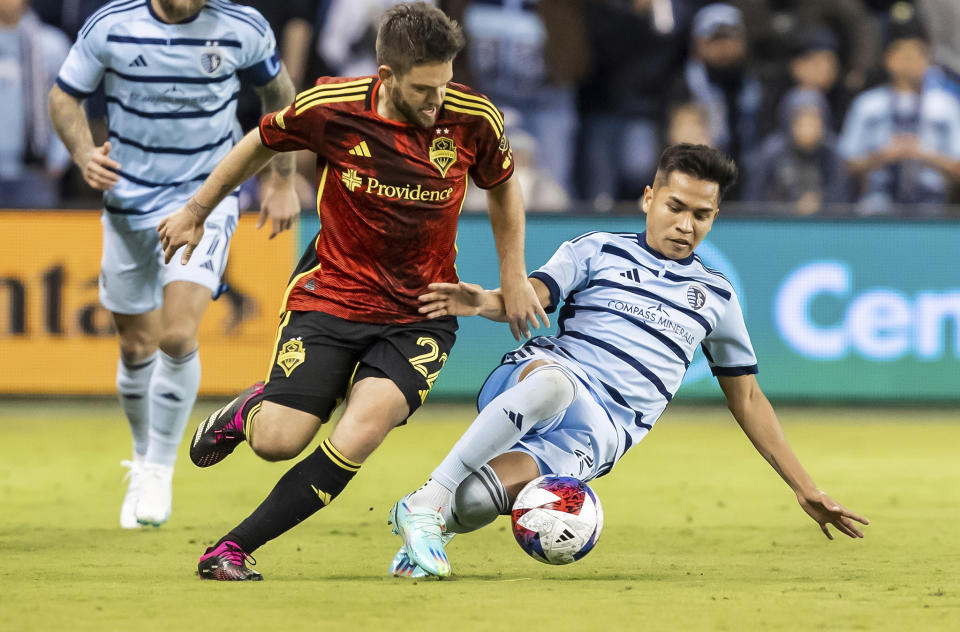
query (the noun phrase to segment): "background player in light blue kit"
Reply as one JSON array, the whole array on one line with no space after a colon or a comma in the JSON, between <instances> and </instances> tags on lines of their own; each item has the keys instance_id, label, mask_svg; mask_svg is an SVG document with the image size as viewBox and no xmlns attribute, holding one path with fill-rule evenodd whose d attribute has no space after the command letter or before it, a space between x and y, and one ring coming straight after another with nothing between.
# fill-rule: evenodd
<instances>
[{"instance_id":1,"label":"background player in light blue kit","mask_svg":"<svg viewBox=\"0 0 960 632\"><path fill-rule=\"evenodd\" d=\"M221 159L243 135L235 115L241 78L257 87L265 113L287 105L295 90L278 57L272 29L257 11L221 0L114 0L92 15L81 29L50 94L50 113L55 127L89 186L104 191L103 238L99 300L113 315L121 344L116 386L133 435L133 453L128 490L121 509L121 527L165 523L171 512L171 482L176 452L199 388L200 366L197 350L199 324L209 302L221 292L221 279L238 213L237 195L231 195L210 215L198 253L188 266L164 263L156 228L163 218L183 206ZM272 236L289 227L300 210L293 183L293 154L274 159L272 179L262 200L260 224L272 220ZM109 141L96 147L81 103L103 80L109 119Z\"/></svg>"},{"instance_id":2,"label":"background player in light blue kit","mask_svg":"<svg viewBox=\"0 0 960 632\"><path fill-rule=\"evenodd\" d=\"M722 274L704 265L694 250L710 231L723 193L736 181L737 166L720 152L702 145L681 144L670 147L661 156L653 186L645 189L641 205L647 217L645 233L590 232L564 243L546 264L529 275L543 306L551 313L561 302L557 335L534 338L508 354L486 380L478 397L479 415L423 487L399 500L390 513L390 521L404 542L390 569L398 576L449 575L450 565L443 548L453 535L478 529L510 510L513 500L526 483L542 474L555 473L588 481L609 472L620 458L648 433L676 392L697 348L701 346L736 419L755 447L796 494L799 504L832 540L828 525L851 537L864 537L853 521L868 524L867 520L837 503L815 485L787 443L774 411L756 381L757 363L735 290ZM500 291L462 282L458 284L432 284L421 311L431 317L480 315L495 321L504 320Z\"/></svg>"}]
</instances>

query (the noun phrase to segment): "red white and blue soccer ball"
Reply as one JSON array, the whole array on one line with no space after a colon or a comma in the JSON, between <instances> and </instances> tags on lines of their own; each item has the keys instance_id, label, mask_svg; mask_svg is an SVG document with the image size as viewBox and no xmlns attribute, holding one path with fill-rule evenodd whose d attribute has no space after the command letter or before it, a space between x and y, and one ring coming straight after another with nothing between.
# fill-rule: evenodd
<instances>
[{"instance_id":1,"label":"red white and blue soccer ball","mask_svg":"<svg viewBox=\"0 0 960 632\"><path fill-rule=\"evenodd\" d=\"M595 546L603 526L603 514L601 505L596 495L584 482L572 477L549 474L530 481L519 493L512 509L512 524L514 536L522 549L529 555L540 562L557 565L568 564L583 558Z\"/></svg>"}]
</instances>

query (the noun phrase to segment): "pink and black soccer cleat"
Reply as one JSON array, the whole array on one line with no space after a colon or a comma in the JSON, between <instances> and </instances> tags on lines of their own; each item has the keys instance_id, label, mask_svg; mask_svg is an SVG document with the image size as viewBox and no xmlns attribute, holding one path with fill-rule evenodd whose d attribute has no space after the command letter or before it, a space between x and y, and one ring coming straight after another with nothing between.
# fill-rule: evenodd
<instances>
[{"instance_id":1,"label":"pink and black soccer cleat","mask_svg":"<svg viewBox=\"0 0 960 632\"><path fill-rule=\"evenodd\" d=\"M245 563L249 559L252 565L256 564L255 559L244 551L233 541L226 541L216 546L207 548L206 552L200 559L198 565L198 573L201 579L208 579L220 581L261 581L263 578L262 574L247 567Z\"/></svg>"},{"instance_id":2,"label":"pink and black soccer cleat","mask_svg":"<svg viewBox=\"0 0 960 632\"><path fill-rule=\"evenodd\" d=\"M208 467L221 461L246 439L243 428L243 419L241 413L244 406L251 398L263 392L264 382L257 382L240 394L228 404L214 412L201 423L196 431L190 447L190 457L193 463L199 467Z\"/></svg>"}]
</instances>

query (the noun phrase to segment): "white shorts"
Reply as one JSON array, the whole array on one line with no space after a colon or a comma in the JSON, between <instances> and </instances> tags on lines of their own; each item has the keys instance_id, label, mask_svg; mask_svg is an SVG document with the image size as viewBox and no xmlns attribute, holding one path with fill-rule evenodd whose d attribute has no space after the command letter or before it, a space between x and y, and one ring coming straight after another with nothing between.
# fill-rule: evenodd
<instances>
[{"instance_id":1,"label":"white shorts","mask_svg":"<svg viewBox=\"0 0 960 632\"><path fill-rule=\"evenodd\" d=\"M181 265L179 252L165 265L157 228L127 230L116 227L105 212L101 219L103 227L103 246L99 284L99 298L103 306L111 312L122 314L142 314L158 308L162 305L163 286L174 281L187 281L209 288L214 299L221 293L221 278L227 260L230 239L236 227L236 198L230 197L205 221L203 237L187 265ZM232 213L222 211L223 207L233 205Z\"/></svg>"},{"instance_id":2,"label":"white shorts","mask_svg":"<svg viewBox=\"0 0 960 632\"><path fill-rule=\"evenodd\" d=\"M587 385L580 381L575 400L565 411L542 423L522 437L508 452L525 452L534 458L542 474L556 474L575 477L585 482L608 473L622 453L623 431L612 419ZM516 385L525 365L536 357L524 361L499 365L488 377L478 396L478 408L482 410L497 395Z\"/></svg>"}]
</instances>

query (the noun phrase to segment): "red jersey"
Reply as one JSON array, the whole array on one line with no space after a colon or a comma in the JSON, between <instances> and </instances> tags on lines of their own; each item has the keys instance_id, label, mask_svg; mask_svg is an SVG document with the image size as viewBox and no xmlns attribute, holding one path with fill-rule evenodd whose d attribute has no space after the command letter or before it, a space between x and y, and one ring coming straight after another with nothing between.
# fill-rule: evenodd
<instances>
[{"instance_id":1,"label":"red jersey","mask_svg":"<svg viewBox=\"0 0 960 632\"><path fill-rule=\"evenodd\" d=\"M375 77L351 78L323 77L315 87L299 94L292 106L262 118L259 129L263 145L276 151L310 150L317 154L317 205L321 229L299 263L284 298L286 311L321 311L353 321L402 323L423 320L417 298L433 282L457 282L455 262L457 225L469 175L480 188L490 188L507 180L513 172L512 154L504 132L502 115L487 98L461 84L450 83L435 124L428 128L385 119L375 111L381 82Z\"/></svg>"}]
</instances>

